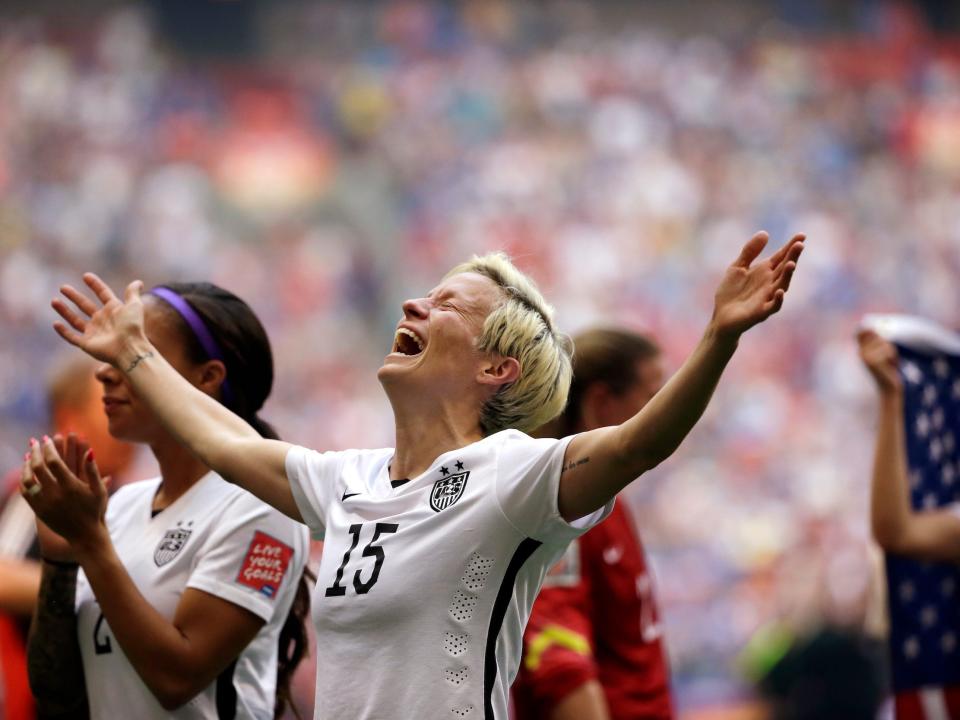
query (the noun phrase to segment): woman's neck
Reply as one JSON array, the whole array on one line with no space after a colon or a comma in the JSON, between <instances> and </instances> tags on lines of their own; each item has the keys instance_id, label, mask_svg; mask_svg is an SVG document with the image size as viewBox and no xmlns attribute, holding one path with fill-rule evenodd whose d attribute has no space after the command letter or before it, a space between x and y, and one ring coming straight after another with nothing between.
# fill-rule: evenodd
<instances>
[{"instance_id":1,"label":"woman's neck","mask_svg":"<svg viewBox=\"0 0 960 720\"><path fill-rule=\"evenodd\" d=\"M151 448L157 460L160 469L161 483L153 502L153 510L161 510L168 506L190 489L198 481L209 472L209 468L179 443L171 438L151 444Z\"/></svg>"},{"instance_id":2,"label":"woman's neck","mask_svg":"<svg viewBox=\"0 0 960 720\"><path fill-rule=\"evenodd\" d=\"M429 419L422 416L406 418L397 413L396 420L396 440L395 453L390 466L390 480L396 480L413 478L425 472L437 457L446 452L460 448L482 439L483 435L477 422L464 422L458 419L463 417L461 413L445 412L441 410L431 414Z\"/></svg>"}]
</instances>

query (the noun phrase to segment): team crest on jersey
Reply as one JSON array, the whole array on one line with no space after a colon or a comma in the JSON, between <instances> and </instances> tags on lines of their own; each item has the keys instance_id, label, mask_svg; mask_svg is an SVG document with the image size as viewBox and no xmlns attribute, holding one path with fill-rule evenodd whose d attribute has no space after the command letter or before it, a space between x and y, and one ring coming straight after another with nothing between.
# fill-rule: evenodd
<instances>
[{"instance_id":1,"label":"team crest on jersey","mask_svg":"<svg viewBox=\"0 0 960 720\"><path fill-rule=\"evenodd\" d=\"M157 546L154 553L154 560L156 565L160 567L168 563L178 555L192 533L192 528L188 527L183 527L178 524L175 528L168 530Z\"/></svg>"},{"instance_id":2,"label":"team crest on jersey","mask_svg":"<svg viewBox=\"0 0 960 720\"><path fill-rule=\"evenodd\" d=\"M453 474L445 467L441 467L440 470L445 476L434 483L430 496L430 506L435 512L439 512L455 504L463 494L470 472L463 469L463 462L457 461L456 468L459 472Z\"/></svg>"}]
</instances>

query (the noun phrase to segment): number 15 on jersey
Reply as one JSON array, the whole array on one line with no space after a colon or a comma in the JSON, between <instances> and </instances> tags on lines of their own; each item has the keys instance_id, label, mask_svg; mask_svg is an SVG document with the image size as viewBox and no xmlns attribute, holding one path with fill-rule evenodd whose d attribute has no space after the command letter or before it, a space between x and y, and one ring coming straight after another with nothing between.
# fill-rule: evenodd
<instances>
[{"instance_id":1,"label":"number 15 on jersey","mask_svg":"<svg viewBox=\"0 0 960 720\"><path fill-rule=\"evenodd\" d=\"M361 553L361 557L375 557L375 563L368 580L362 580L362 569L358 569L354 574L352 582L355 592L360 595L368 593L377 582L385 557L384 549L375 543L383 535L396 533L400 525L393 523L376 523L372 537ZM333 583L325 592L326 597L345 596L348 590L342 583L345 571L350 561L351 555L359 544L364 524L353 524L348 528L352 538L351 546L346 551Z\"/></svg>"}]
</instances>

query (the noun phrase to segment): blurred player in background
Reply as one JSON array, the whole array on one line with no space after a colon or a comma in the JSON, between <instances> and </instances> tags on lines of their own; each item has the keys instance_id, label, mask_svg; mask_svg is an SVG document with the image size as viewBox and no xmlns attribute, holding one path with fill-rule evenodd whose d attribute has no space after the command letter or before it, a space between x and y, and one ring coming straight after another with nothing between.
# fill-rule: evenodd
<instances>
[{"instance_id":1,"label":"blurred player in background","mask_svg":"<svg viewBox=\"0 0 960 720\"><path fill-rule=\"evenodd\" d=\"M309 541L304 529L241 489L223 481L171 435L115 369L105 364L96 370L112 435L150 445L160 467L161 477L125 486L108 501L92 452L75 438L32 440L23 470L22 495L50 529L41 527L40 542L44 570L28 650L30 682L43 715L89 711L92 718L166 718L173 712L184 718L269 718L283 713L291 675L304 651L308 591L302 575ZM158 286L145 300L145 331L155 347L198 391L230 406L267 438L277 435L257 414L272 389L273 364L269 341L258 319L241 299L215 286L201 283Z\"/></svg>"},{"instance_id":2,"label":"blurred player in background","mask_svg":"<svg viewBox=\"0 0 960 720\"><path fill-rule=\"evenodd\" d=\"M20 473L17 469L5 480L5 499L0 510L0 680L4 689L0 693L0 716L10 720L33 717L33 699L28 686L26 667L26 636L40 584L41 570L34 513L18 492ZM73 358L54 371L47 390L49 418L53 434L74 432L84 437L96 453L101 471L112 479L111 490L122 485L134 457L134 446L110 436L101 400L101 388L94 375L95 363L86 358Z\"/></svg>"},{"instance_id":3,"label":"blurred player in background","mask_svg":"<svg viewBox=\"0 0 960 720\"><path fill-rule=\"evenodd\" d=\"M558 564L550 571L536 600L524 636L524 653L518 678L513 687L517 720L622 720L642 718L661 720L673 717L668 672L652 576L626 501L618 502L607 519L571 544ZM622 423L640 411L662 386L665 376L659 347L646 336L620 329L592 329L574 337L573 376L568 403L562 415L536 433L541 436L560 437Z\"/></svg>"}]
</instances>

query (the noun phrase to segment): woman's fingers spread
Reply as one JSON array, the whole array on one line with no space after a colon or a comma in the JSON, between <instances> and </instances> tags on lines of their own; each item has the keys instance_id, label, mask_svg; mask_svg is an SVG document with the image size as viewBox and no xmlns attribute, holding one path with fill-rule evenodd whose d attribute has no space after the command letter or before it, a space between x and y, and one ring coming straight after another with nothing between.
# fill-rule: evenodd
<instances>
[{"instance_id":1,"label":"woman's fingers spread","mask_svg":"<svg viewBox=\"0 0 960 720\"><path fill-rule=\"evenodd\" d=\"M71 330L61 323L55 322L53 325L53 329L66 341L72 345L79 347L82 347L82 335Z\"/></svg>"},{"instance_id":2,"label":"woman's fingers spread","mask_svg":"<svg viewBox=\"0 0 960 720\"><path fill-rule=\"evenodd\" d=\"M792 261L788 261L785 265L776 283L776 288L784 291L788 290L793 275L796 268L796 263Z\"/></svg>"},{"instance_id":3,"label":"woman's fingers spread","mask_svg":"<svg viewBox=\"0 0 960 720\"><path fill-rule=\"evenodd\" d=\"M124 294L124 302L127 303L135 299L139 299L142 292L143 282L139 280L135 280L127 285Z\"/></svg>"},{"instance_id":4,"label":"woman's fingers spread","mask_svg":"<svg viewBox=\"0 0 960 720\"><path fill-rule=\"evenodd\" d=\"M769 238L768 234L764 231L760 231L753 236L743 247L739 256L733 265L748 269L751 264L760 254L767 243Z\"/></svg>"},{"instance_id":5,"label":"woman's fingers spread","mask_svg":"<svg viewBox=\"0 0 960 720\"><path fill-rule=\"evenodd\" d=\"M779 311L782 306L784 297L784 290L778 288L774 293L773 297L764 304L763 311L763 315L764 319Z\"/></svg>"},{"instance_id":6,"label":"woman's fingers spread","mask_svg":"<svg viewBox=\"0 0 960 720\"><path fill-rule=\"evenodd\" d=\"M798 233L782 246L769 260L771 267L776 268L783 263L784 259L791 259L796 260L803 247L803 242L806 236L802 233Z\"/></svg>"},{"instance_id":7,"label":"woman's fingers spread","mask_svg":"<svg viewBox=\"0 0 960 720\"><path fill-rule=\"evenodd\" d=\"M86 328L86 320L71 309L68 305L58 298L51 300L51 307L72 327L82 334Z\"/></svg>"},{"instance_id":8,"label":"woman's fingers spread","mask_svg":"<svg viewBox=\"0 0 960 720\"><path fill-rule=\"evenodd\" d=\"M82 311L86 315L91 316L99 309L97 305L84 294L71 285L67 284L60 287L61 293Z\"/></svg>"},{"instance_id":9,"label":"woman's fingers spread","mask_svg":"<svg viewBox=\"0 0 960 720\"><path fill-rule=\"evenodd\" d=\"M88 272L83 275L84 282L96 295L104 305L118 299L109 286L100 278L96 274Z\"/></svg>"}]
</instances>

